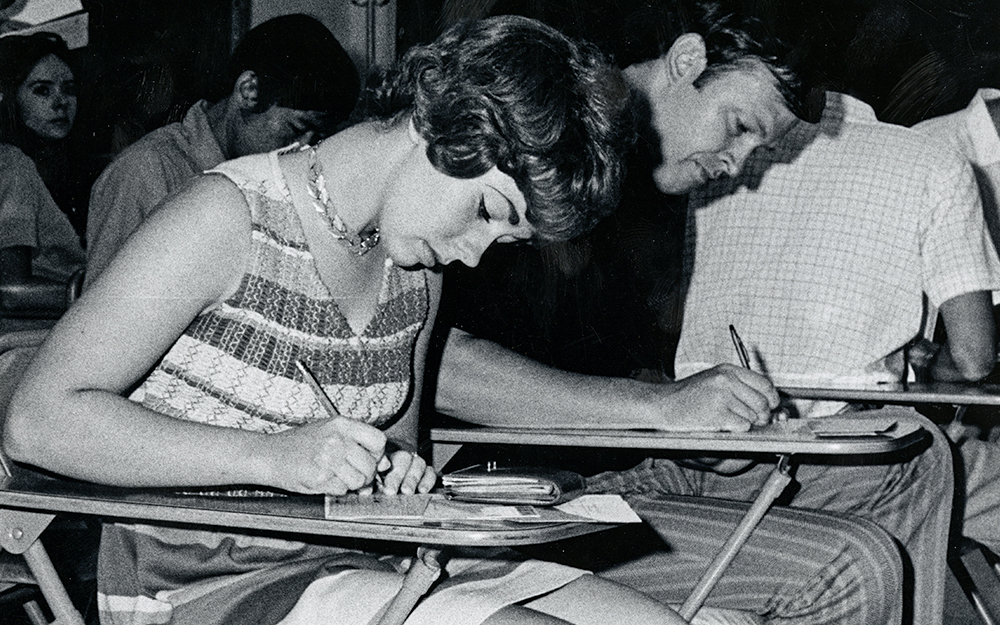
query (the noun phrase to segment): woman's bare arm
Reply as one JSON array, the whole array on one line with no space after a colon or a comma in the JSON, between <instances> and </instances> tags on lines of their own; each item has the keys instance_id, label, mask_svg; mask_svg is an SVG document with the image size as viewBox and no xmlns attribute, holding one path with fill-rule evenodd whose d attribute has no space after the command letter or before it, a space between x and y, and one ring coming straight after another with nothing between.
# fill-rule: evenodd
<instances>
[{"instance_id":1,"label":"woman's bare arm","mask_svg":"<svg viewBox=\"0 0 1000 625\"><path fill-rule=\"evenodd\" d=\"M304 492L345 492L370 480L376 459L382 455L384 436L372 427L347 419L327 420L274 436L211 426L168 417L128 400L124 395L151 369L197 315L234 292L242 278L250 233L249 211L241 194L230 181L216 175L200 178L150 217L97 281L63 317L39 351L12 400L5 432L5 448L13 458L70 476L110 484L134 486L183 486L251 483Z\"/></svg>"}]
</instances>

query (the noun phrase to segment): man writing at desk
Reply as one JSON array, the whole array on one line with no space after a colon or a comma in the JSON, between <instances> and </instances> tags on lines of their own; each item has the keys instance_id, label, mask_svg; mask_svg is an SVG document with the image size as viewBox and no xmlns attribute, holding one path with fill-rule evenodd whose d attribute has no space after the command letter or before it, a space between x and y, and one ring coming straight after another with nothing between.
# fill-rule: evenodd
<instances>
[{"instance_id":1,"label":"man writing at desk","mask_svg":"<svg viewBox=\"0 0 1000 625\"><path fill-rule=\"evenodd\" d=\"M680 430L742 430L767 421L779 398L766 378L745 369L724 364L675 382L648 384L633 379L579 375L550 368L462 330L452 330L445 348L436 397L438 410L477 424L520 427L645 428ZM775 70L775 59L766 57L747 30L754 22L684 24L666 53L654 60L630 66L626 72L638 94L646 100L662 157L651 176L662 193L686 194L711 179L736 175L756 147L775 143L795 122L789 108L788 74ZM866 517L893 535L903 546L913 568L913 622L930 625L941 622L951 487L951 457L940 433L933 432L933 446L909 462L876 466L799 467L794 505ZM898 601L880 614L874 586L848 585L836 601L829 592L838 585L836 571L848 571L846 552L822 549L832 536L822 517L785 516L780 508L769 515L745 549L708 602L719 605L750 608L765 618L799 623L900 622ZM587 481L593 490L622 493L673 549L670 553L658 551L601 573L668 602L682 599L732 525L719 522L718 511L699 509L698 500L674 498L677 494L750 501L770 471L762 465L734 477L683 468L670 461L649 459L631 471L601 474ZM718 325L718 336L728 342L727 324ZM733 361L732 344L727 355L715 362ZM802 553L802 545L817 546L817 551ZM766 529L781 517L780 528Z\"/></svg>"}]
</instances>

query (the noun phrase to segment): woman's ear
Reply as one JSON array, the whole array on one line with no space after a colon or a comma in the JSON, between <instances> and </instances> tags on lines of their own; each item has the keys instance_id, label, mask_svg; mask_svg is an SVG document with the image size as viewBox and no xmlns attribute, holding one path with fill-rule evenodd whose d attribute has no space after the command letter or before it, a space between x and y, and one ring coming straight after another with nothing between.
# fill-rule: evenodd
<instances>
[{"instance_id":1,"label":"woman's ear","mask_svg":"<svg viewBox=\"0 0 1000 625\"><path fill-rule=\"evenodd\" d=\"M254 72L250 70L244 70L237 78L234 84L232 96L239 109L254 109L259 104L259 82L258 78Z\"/></svg>"},{"instance_id":2,"label":"woman's ear","mask_svg":"<svg viewBox=\"0 0 1000 625\"><path fill-rule=\"evenodd\" d=\"M685 33L675 40L668 50L659 60L662 71L666 73L666 77L671 84L683 81L692 82L698 78L707 67L707 57L704 39L696 33Z\"/></svg>"}]
</instances>

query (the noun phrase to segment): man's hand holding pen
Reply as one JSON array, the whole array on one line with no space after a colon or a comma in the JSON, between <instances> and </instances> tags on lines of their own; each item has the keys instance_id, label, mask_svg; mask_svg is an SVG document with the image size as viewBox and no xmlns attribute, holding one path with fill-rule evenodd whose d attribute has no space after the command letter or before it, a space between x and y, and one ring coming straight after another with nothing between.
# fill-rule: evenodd
<instances>
[{"instance_id":1,"label":"man's hand holding pen","mask_svg":"<svg viewBox=\"0 0 1000 625\"><path fill-rule=\"evenodd\" d=\"M663 422L656 429L684 431L718 431L743 432L756 425L765 425L770 422L772 411L779 406L779 394L767 378L750 370L730 364L722 364L668 384L656 385L660 394L659 401L667 400L661 406Z\"/></svg>"}]
</instances>

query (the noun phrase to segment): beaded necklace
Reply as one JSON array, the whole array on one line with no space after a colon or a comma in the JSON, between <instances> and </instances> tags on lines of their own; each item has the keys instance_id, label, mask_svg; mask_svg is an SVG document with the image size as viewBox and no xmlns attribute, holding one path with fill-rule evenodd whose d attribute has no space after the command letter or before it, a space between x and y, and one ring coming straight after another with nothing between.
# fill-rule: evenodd
<instances>
[{"instance_id":1,"label":"beaded necklace","mask_svg":"<svg viewBox=\"0 0 1000 625\"><path fill-rule=\"evenodd\" d=\"M316 147L312 146L310 150L309 161L309 176L307 186L314 208L326 221L330 234L337 240L342 242L354 253L359 256L363 256L378 245L380 238L380 233L378 227L372 227L366 232L360 232L356 235L350 233L337 212L330 199L321 165L318 160Z\"/></svg>"}]
</instances>

